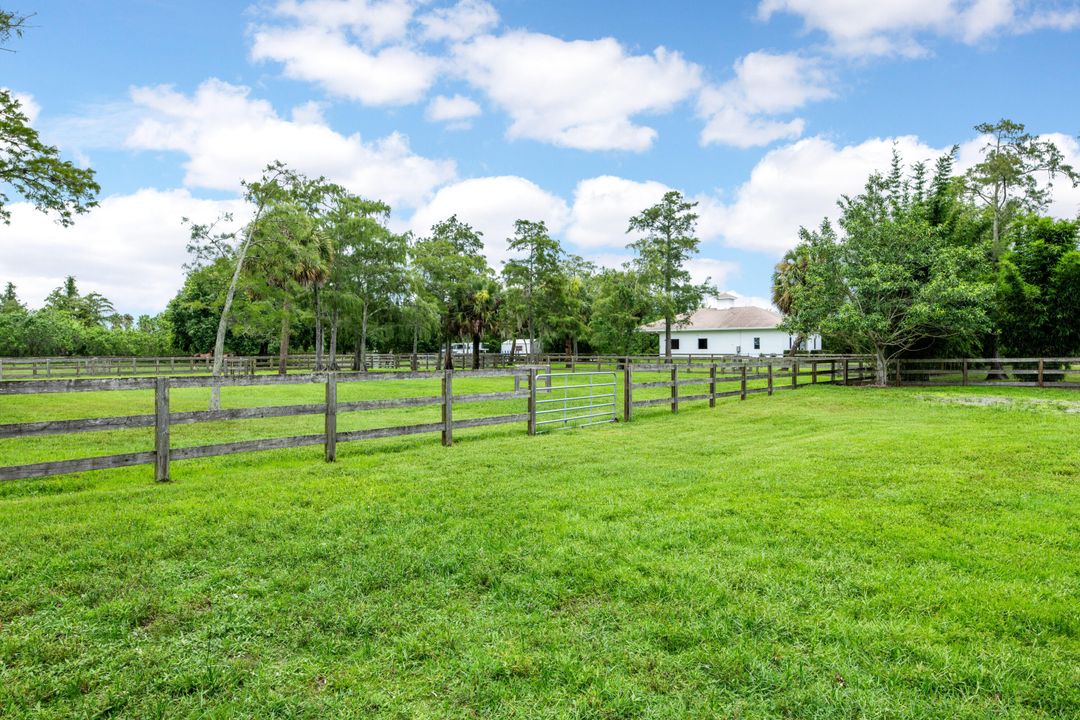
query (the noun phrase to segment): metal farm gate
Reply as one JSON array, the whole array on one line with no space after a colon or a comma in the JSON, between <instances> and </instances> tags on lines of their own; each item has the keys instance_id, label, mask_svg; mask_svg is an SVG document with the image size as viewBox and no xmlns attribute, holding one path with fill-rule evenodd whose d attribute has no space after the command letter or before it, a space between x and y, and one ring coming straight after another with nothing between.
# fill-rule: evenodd
<instances>
[{"instance_id":1,"label":"metal farm gate","mask_svg":"<svg viewBox=\"0 0 1080 720\"><path fill-rule=\"evenodd\" d=\"M531 376L530 420L530 432L546 430L577 428L616 421L617 397L616 373L611 371L570 372L562 373L537 373Z\"/></svg>"}]
</instances>

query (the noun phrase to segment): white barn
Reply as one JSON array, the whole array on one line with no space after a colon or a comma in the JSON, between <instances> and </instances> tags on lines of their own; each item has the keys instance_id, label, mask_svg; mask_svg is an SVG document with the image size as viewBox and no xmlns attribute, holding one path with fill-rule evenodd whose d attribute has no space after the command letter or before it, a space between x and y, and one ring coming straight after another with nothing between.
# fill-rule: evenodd
<instances>
[{"instance_id":1,"label":"white barn","mask_svg":"<svg viewBox=\"0 0 1080 720\"><path fill-rule=\"evenodd\" d=\"M781 355L791 349L794 336L777 328L782 319L780 315L760 307L733 307L735 296L723 294L717 298L719 307L704 308L694 312L688 317L672 326L672 355ZM658 334L658 353L664 356L664 321L660 320L641 327L642 331ZM805 339L800 351L821 350L821 340L818 334Z\"/></svg>"}]
</instances>

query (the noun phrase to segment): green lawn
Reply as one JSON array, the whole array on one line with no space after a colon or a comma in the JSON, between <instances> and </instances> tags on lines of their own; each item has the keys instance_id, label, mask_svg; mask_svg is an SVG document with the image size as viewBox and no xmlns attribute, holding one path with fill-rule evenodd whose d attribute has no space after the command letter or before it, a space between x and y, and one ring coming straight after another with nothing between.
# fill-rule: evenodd
<instances>
[{"instance_id":1,"label":"green lawn","mask_svg":"<svg viewBox=\"0 0 1080 720\"><path fill-rule=\"evenodd\" d=\"M448 449L433 435L339 445L339 462L328 466L313 448L174 463L172 484L154 485L148 466L0 485L0 717L276 717L889 718L1080 718L1080 391L994 388L880 390L821 386L765 396L689 404L675 417L661 408L639 410L635 421L528 438L522 425L461 431ZM149 392L0 397L0 422L149 412ZM0 465L149 448L150 432L142 430L0 441ZM174 427L176 445L319 431L321 416ZM226 406L318 401L319 385L225 390ZM342 385L340 399L437 394L428 380ZM341 416L341 429L428 421L438 407ZM459 417L522 411L519 400L461 406ZM511 389L509 379L455 379L458 393ZM173 391L174 410L200 409L204 391ZM986 395L1011 401L975 406Z\"/></svg>"}]
</instances>

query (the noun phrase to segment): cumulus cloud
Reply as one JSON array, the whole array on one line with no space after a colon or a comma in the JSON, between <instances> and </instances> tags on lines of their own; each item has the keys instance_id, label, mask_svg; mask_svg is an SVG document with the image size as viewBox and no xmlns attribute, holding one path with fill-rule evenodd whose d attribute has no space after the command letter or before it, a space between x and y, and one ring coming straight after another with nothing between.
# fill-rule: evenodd
<instances>
[{"instance_id":1,"label":"cumulus cloud","mask_svg":"<svg viewBox=\"0 0 1080 720\"><path fill-rule=\"evenodd\" d=\"M459 42L489 30L498 24L499 15L492 5L482 0L462 0L451 7L437 8L426 14L419 17L418 21L422 29L422 36L429 41L445 40Z\"/></svg>"},{"instance_id":2,"label":"cumulus cloud","mask_svg":"<svg viewBox=\"0 0 1080 720\"><path fill-rule=\"evenodd\" d=\"M636 181L613 176L601 176L580 181L575 188L570 224L566 232L567 239L582 249L623 247L637 237L626 233L629 219L643 210L657 203L670 188L662 183L651 181Z\"/></svg>"},{"instance_id":3,"label":"cumulus cloud","mask_svg":"<svg viewBox=\"0 0 1080 720\"><path fill-rule=\"evenodd\" d=\"M888 168L894 146L908 163L935 158L943 151L928 146L912 135L898 138L874 138L855 145L840 147L821 137L807 138L768 152L753 169L749 179L736 190L732 202L725 204L707 198L700 210L699 228L704 239L721 239L726 245L773 254L778 254L796 245L799 226L816 227L825 216L836 217L836 203L841 194L859 192L871 172Z\"/></svg>"},{"instance_id":4,"label":"cumulus cloud","mask_svg":"<svg viewBox=\"0 0 1080 720\"><path fill-rule=\"evenodd\" d=\"M251 56L254 61L274 61L282 63L286 77L320 84L328 93L372 105L404 105L419 101L433 84L439 71L439 61L410 47L398 45L375 50L367 50L351 42L341 30L312 25L302 25L297 27L264 27L254 32Z\"/></svg>"},{"instance_id":5,"label":"cumulus cloud","mask_svg":"<svg viewBox=\"0 0 1080 720\"><path fill-rule=\"evenodd\" d=\"M893 138L872 138L856 144L841 146L821 137L808 138L770 151L755 166L748 179L735 192L731 202L725 203L712 196L699 196L699 229L703 239L720 241L727 245L777 255L796 245L798 227L817 227L825 216L835 220L839 215L836 203L840 195L860 193L871 172L888 170L894 148L900 153L906 164L937 159L949 149L930 146L913 135ZM1051 203L1047 210L1051 215L1064 218L1076 217L1080 209L1080 190L1059 178L1054 184ZM959 146L956 172L962 172L978 161L988 138L973 138ZM1040 139L1053 141L1064 154L1067 162L1080 168L1080 142L1064 134L1045 134Z\"/></svg>"},{"instance_id":6,"label":"cumulus cloud","mask_svg":"<svg viewBox=\"0 0 1080 720\"><path fill-rule=\"evenodd\" d=\"M405 36L414 12L414 2L410 0L378 0L374 2L367 0L281 0L272 7L271 14L289 19L307 26L347 32L369 45L380 45L390 41L399 40Z\"/></svg>"},{"instance_id":7,"label":"cumulus cloud","mask_svg":"<svg viewBox=\"0 0 1080 720\"><path fill-rule=\"evenodd\" d=\"M506 135L511 139L526 138L584 150L624 150L641 151L650 147L657 135L656 129L634 122L637 115L666 112L697 90L701 83L701 69L678 54L659 47L650 55L629 55L615 39L566 41L544 34L517 31L498 36L485 35L454 47L454 70L486 93L490 100L508 113L512 121Z\"/></svg>"},{"instance_id":8,"label":"cumulus cloud","mask_svg":"<svg viewBox=\"0 0 1080 720\"><path fill-rule=\"evenodd\" d=\"M734 65L734 77L722 85L705 87L699 96L698 112L707 122L701 133L701 144L725 144L743 148L765 145L777 140L797 138L803 133L804 122L800 117L782 122L770 116L791 112L810 102L830 98L833 94L828 86L829 78L820 61L793 54L775 54L755 51L739 59Z\"/></svg>"},{"instance_id":9,"label":"cumulus cloud","mask_svg":"<svg viewBox=\"0 0 1080 720\"><path fill-rule=\"evenodd\" d=\"M309 175L324 175L357 193L384 200L393 206L414 207L426 200L435 188L455 178L454 162L427 159L412 152L406 137L397 133L367 143L357 134L343 136L325 124L317 107L306 103L293 113L291 121L280 117L269 102L250 97L250 89L214 79L204 82L190 97L167 86L137 88L132 91L132 101L145 116L126 140L132 149L177 151L186 155L184 184L188 186L226 190L237 190L240 179L255 177L269 161L279 160Z\"/></svg>"},{"instance_id":10,"label":"cumulus cloud","mask_svg":"<svg viewBox=\"0 0 1080 720\"><path fill-rule=\"evenodd\" d=\"M506 239L513 235L515 220L522 219L544 221L551 233L559 234L567 223L569 211L564 200L524 178L515 176L495 176L464 180L444 187L437 192L430 202L416 210L409 222L410 229L421 236L427 235L434 224L455 215L462 221L482 232L487 258L496 267L509 256Z\"/></svg>"},{"instance_id":11,"label":"cumulus cloud","mask_svg":"<svg viewBox=\"0 0 1080 720\"><path fill-rule=\"evenodd\" d=\"M482 110L478 104L471 99L461 95L447 96L435 96L428 106L425 114L428 120L436 122L445 122L450 123L452 127L467 127L467 121L481 114Z\"/></svg>"},{"instance_id":12,"label":"cumulus cloud","mask_svg":"<svg viewBox=\"0 0 1080 720\"><path fill-rule=\"evenodd\" d=\"M244 210L239 201L196 199L186 190L143 189L131 194L107 197L70 227L63 228L25 202L12 204L12 224L4 230L8 243L20 251L0 253L0 279L15 282L20 296L34 306L40 306L49 292L61 284L66 275L75 275L84 291L96 290L112 300L119 311L135 314L160 312L182 283L189 231L180 223L183 216L202 221L211 221L223 212L234 212L239 221Z\"/></svg>"},{"instance_id":13,"label":"cumulus cloud","mask_svg":"<svg viewBox=\"0 0 1080 720\"><path fill-rule=\"evenodd\" d=\"M825 33L835 51L850 55L898 55L917 56L927 53L921 39L925 36L943 36L972 44L997 34L1030 32L1043 29L1067 30L1080 26L1080 9L1073 6L1062 9L1059 3L1016 0L880 0L870 3L859 0L761 0L758 6L758 17L766 21L780 12L800 17L807 29Z\"/></svg>"}]
</instances>

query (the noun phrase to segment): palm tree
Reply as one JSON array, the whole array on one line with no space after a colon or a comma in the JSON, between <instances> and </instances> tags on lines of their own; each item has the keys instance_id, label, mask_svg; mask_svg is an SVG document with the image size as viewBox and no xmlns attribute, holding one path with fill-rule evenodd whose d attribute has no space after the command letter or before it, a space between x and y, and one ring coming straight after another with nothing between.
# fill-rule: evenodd
<instances>
[{"instance_id":1,"label":"palm tree","mask_svg":"<svg viewBox=\"0 0 1080 720\"><path fill-rule=\"evenodd\" d=\"M464 287L455 305L454 319L457 330L462 334L471 336L473 349L472 356L472 366L474 370L480 368L480 344L483 334L494 330L498 322L503 301L498 283L489 278L477 278Z\"/></svg>"},{"instance_id":2,"label":"palm tree","mask_svg":"<svg viewBox=\"0 0 1080 720\"><path fill-rule=\"evenodd\" d=\"M787 251L781 260L776 264L772 278L772 289L771 300L783 315L790 315L794 308L794 298L798 287L804 284L810 262L810 258L807 248L801 245ZM792 353L796 352L805 340L801 332L796 334L792 346Z\"/></svg>"}]
</instances>

